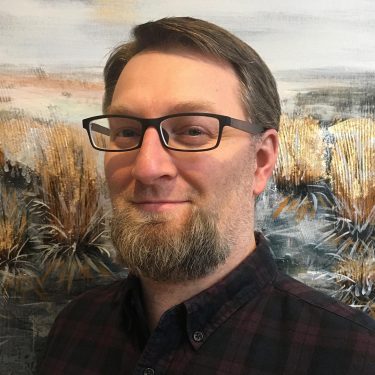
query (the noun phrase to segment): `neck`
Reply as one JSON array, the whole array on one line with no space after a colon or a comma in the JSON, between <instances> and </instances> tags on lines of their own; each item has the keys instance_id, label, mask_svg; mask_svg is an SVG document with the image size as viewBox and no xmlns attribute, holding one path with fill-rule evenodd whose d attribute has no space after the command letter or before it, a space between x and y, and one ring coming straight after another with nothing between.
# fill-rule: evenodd
<instances>
[{"instance_id":1,"label":"neck","mask_svg":"<svg viewBox=\"0 0 375 375\"><path fill-rule=\"evenodd\" d=\"M170 309L170 308L183 302L196 295L220 281L235 268L255 249L256 245L254 235L251 242L246 248L241 251L232 251L225 263L220 266L212 273L200 279L176 283L162 282L158 282L147 278L141 277L144 304L145 306L148 319L148 324L151 331L155 329L163 313Z\"/></svg>"}]
</instances>

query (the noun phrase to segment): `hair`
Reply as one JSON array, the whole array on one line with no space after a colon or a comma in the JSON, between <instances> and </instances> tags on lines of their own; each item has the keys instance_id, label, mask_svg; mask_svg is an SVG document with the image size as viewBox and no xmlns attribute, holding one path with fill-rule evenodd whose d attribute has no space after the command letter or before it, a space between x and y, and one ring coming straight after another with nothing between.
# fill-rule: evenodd
<instances>
[{"instance_id":1,"label":"hair","mask_svg":"<svg viewBox=\"0 0 375 375\"><path fill-rule=\"evenodd\" d=\"M160 50L182 47L197 52L215 57L230 63L234 69L239 79L241 87L241 98L250 121L262 125L266 128L273 128L278 130L281 110L279 97L275 80L268 67L254 49L234 35L221 27L206 21L189 17L172 17L149 22L136 26L132 31L132 40L115 48L110 55L104 69L105 91L103 103L103 109L105 113L111 102L116 84L123 69L130 59L138 53L147 49Z\"/></svg>"}]
</instances>

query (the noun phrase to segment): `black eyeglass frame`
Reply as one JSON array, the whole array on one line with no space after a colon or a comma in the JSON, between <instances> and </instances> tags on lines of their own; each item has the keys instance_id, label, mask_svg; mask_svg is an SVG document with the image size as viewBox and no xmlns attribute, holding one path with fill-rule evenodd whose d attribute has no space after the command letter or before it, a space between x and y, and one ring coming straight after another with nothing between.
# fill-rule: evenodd
<instances>
[{"instance_id":1,"label":"black eyeglass frame","mask_svg":"<svg viewBox=\"0 0 375 375\"><path fill-rule=\"evenodd\" d=\"M185 152L202 152L212 150L218 147L220 143L223 129L226 125L254 135L259 134L266 130L262 125L252 123L248 121L236 119L231 117L217 114L196 112L189 112L185 113L180 113L172 114L157 118L149 119L141 118L132 116L111 114L109 115L101 115L82 119L83 127L87 131L92 147L100 151L111 152L126 152L141 148L145 132L149 127L153 127L157 130L161 144L166 148L171 150ZM194 149L196 150L181 149L170 147L166 142L162 133L161 124L166 119L177 117L181 117L183 116L203 116L215 118L219 121L219 132L216 144L210 148L204 149ZM124 118L139 121L142 126L142 133L138 146L124 150L121 149L117 150L110 150L99 147L95 145L90 132L90 122L97 120L105 118ZM101 127L95 130L105 135L109 135L109 131L104 131L105 127Z\"/></svg>"}]
</instances>

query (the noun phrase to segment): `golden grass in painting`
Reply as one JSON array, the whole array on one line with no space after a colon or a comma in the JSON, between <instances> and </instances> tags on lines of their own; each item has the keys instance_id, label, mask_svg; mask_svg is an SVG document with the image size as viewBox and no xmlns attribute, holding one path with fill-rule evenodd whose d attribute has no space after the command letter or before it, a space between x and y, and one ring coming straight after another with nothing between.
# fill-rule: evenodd
<instances>
[{"instance_id":1,"label":"golden grass in painting","mask_svg":"<svg viewBox=\"0 0 375 375\"><path fill-rule=\"evenodd\" d=\"M310 117L302 118L291 118L286 115L281 116L279 136L280 140L279 154L274 173L274 178L278 187L290 190L294 190L303 185L313 184L326 177L324 154L325 148L318 121Z\"/></svg>"},{"instance_id":2,"label":"golden grass in painting","mask_svg":"<svg viewBox=\"0 0 375 375\"><path fill-rule=\"evenodd\" d=\"M35 277L34 268L30 261L29 255L26 251L26 245L28 241L27 230L27 222L25 206L21 200L17 196L15 191L7 190L4 186L0 186L0 290L4 299L9 295L11 290L18 292L24 291L28 288L32 288L32 277Z\"/></svg>"},{"instance_id":3,"label":"golden grass in painting","mask_svg":"<svg viewBox=\"0 0 375 375\"><path fill-rule=\"evenodd\" d=\"M316 214L318 202L321 198L318 194L310 193L308 189L310 185L315 184L326 178L325 158L324 160L325 149L318 120L309 117L301 118L291 118L284 114L281 118L279 136L280 141L279 154L273 175L277 188L288 193L288 194L273 213L274 218L278 217L282 211L293 211L297 220L301 220L308 215L312 217Z\"/></svg>"},{"instance_id":4,"label":"golden grass in painting","mask_svg":"<svg viewBox=\"0 0 375 375\"><path fill-rule=\"evenodd\" d=\"M9 253L11 249L20 249L22 240L26 230L26 214L24 210L20 211L19 202L15 192L9 192L3 188L0 191L0 211L1 215L0 218L1 222L0 229L0 262L1 262L9 258Z\"/></svg>"},{"instance_id":5,"label":"golden grass in painting","mask_svg":"<svg viewBox=\"0 0 375 375\"><path fill-rule=\"evenodd\" d=\"M108 258L109 252L101 243L105 235L105 229L103 211L100 200L101 194L101 187L97 173L97 154L86 138L86 134L79 129L61 124L57 124L46 129L49 142L46 148L40 149L36 163L41 185L40 201L35 201L33 205L34 218L37 231L36 246L41 252L45 270L44 279L53 273L62 282L66 282L70 290L74 277L80 277L89 278L93 272L109 274L109 270L103 261L103 256Z\"/></svg>"},{"instance_id":6,"label":"golden grass in painting","mask_svg":"<svg viewBox=\"0 0 375 375\"><path fill-rule=\"evenodd\" d=\"M375 259L372 257L362 257L358 259L348 258L341 259L336 266L336 281L340 287L339 297L341 301L349 305L356 306L365 310L371 316L375 319Z\"/></svg>"},{"instance_id":7,"label":"golden grass in painting","mask_svg":"<svg viewBox=\"0 0 375 375\"><path fill-rule=\"evenodd\" d=\"M351 119L336 124L330 128L330 132L334 135L335 140L332 149L332 156L330 168L330 172L332 180L332 189L334 194L342 204L340 208L340 215L359 225L363 225L370 219L372 225L375 225L375 122L370 119L363 119Z\"/></svg>"},{"instance_id":8,"label":"golden grass in painting","mask_svg":"<svg viewBox=\"0 0 375 375\"><path fill-rule=\"evenodd\" d=\"M62 225L64 232L55 235L59 241L68 239L70 243L77 242L82 238L91 219L98 207L99 192L100 186L98 187L96 167L97 160L96 155L91 149L81 130L58 124L45 129L49 142L46 149L41 149L36 163L40 178L43 201L49 208L49 212L54 216L51 220L53 225Z\"/></svg>"},{"instance_id":9,"label":"golden grass in painting","mask_svg":"<svg viewBox=\"0 0 375 375\"><path fill-rule=\"evenodd\" d=\"M3 151L0 148L0 169L4 167L5 163L5 159ZM1 169L0 172L1 174Z\"/></svg>"},{"instance_id":10,"label":"golden grass in painting","mask_svg":"<svg viewBox=\"0 0 375 375\"><path fill-rule=\"evenodd\" d=\"M20 153L26 154L28 150L24 147L33 146L32 142L28 142L29 138L28 133L34 129L40 129L42 125L36 121L22 116L13 116L9 113L6 115L0 116L0 150L3 154L4 159L15 161L19 157Z\"/></svg>"},{"instance_id":11,"label":"golden grass in painting","mask_svg":"<svg viewBox=\"0 0 375 375\"><path fill-rule=\"evenodd\" d=\"M37 132L41 129L42 125L38 122L20 115L13 114L5 111L0 114L0 174L9 173L8 177L22 179L24 184L29 185L32 180L34 165L32 165L32 156L35 152L35 141L39 140Z\"/></svg>"}]
</instances>

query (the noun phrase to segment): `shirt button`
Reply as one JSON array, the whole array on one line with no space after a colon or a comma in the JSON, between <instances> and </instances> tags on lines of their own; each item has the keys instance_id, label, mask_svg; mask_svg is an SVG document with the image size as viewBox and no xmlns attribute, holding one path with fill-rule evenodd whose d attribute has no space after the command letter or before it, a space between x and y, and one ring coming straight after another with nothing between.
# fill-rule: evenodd
<instances>
[{"instance_id":1,"label":"shirt button","mask_svg":"<svg viewBox=\"0 0 375 375\"><path fill-rule=\"evenodd\" d=\"M143 372L144 375L154 375L155 373L154 369L152 368L145 368Z\"/></svg>"},{"instance_id":2,"label":"shirt button","mask_svg":"<svg viewBox=\"0 0 375 375\"><path fill-rule=\"evenodd\" d=\"M201 331L197 331L193 333L193 339L195 342L199 342L198 343L203 341L204 336L202 332Z\"/></svg>"}]
</instances>

